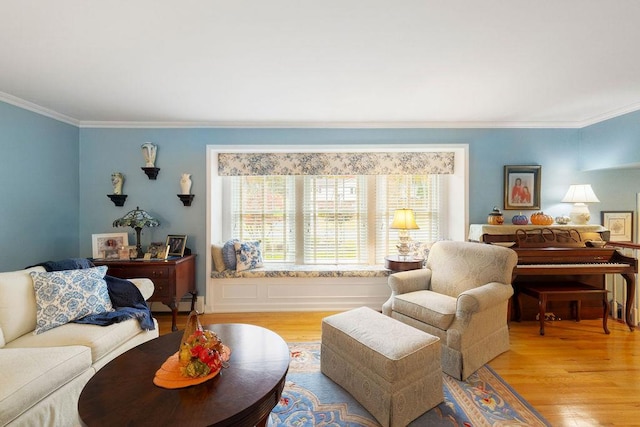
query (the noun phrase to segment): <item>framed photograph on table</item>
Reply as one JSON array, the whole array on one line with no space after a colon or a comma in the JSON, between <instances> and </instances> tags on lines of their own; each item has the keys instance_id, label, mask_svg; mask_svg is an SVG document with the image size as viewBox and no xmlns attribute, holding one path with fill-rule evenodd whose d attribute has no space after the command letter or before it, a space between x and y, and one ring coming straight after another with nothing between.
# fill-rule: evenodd
<instances>
[{"instance_id":1,"label":"framed photograph on table","mask_svg":"<svg viewBox=\"0 0 640 427\"><path fill-rule=\"evenodd\" d=\"M167 237L166 244L168 248L167 256L176 256L183 257L186 245L187 235L168 235Z\"/></svg>"},{"instance_id":2,"label":"framed photograph on table","mask_svg":"<svg viewBox=\"0 0 640 427\"><path fill-rule=\"evenodd\" d=\"M617 242L633 242L633 211L601 211L601 224L610 231L610 241Z\"/></svg>"},{"instance_id":3,"label":"framed photograph on table","mask_svg":"<svg viewBox=\"0 0 640 427\"><path fill-rule=\"evenodd\" d=\"M96 259L108 258L109 259L120 259L119 251L124 247L128 246L128 233L112 233L92 234L92 257Z\"/></svg>"},{"instance_id":4,"label":"framed photograph on table","mask_svg":"<svg viewBox=\"0 0 640 427\"><path fill-rule=\"evenodd\" d=\"M540 209L541 175L541 165L504 165L504 210L533 210Z\"/></svg>"}]
</instances>

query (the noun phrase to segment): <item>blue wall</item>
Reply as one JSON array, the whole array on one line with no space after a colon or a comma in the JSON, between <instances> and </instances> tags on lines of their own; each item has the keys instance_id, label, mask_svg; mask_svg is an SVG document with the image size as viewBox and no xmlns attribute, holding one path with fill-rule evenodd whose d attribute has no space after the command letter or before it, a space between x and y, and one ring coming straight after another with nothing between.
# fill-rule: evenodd
<instances>
[{"instance_id":1,"label":"blue wall","mask_svg":"<svg viewBox=\"0 0 640 427\"><path fill-rule=\"evenodd\" d=\"M79 170L78 166L79 146L79 128L0 102L0 200L0 240L2 244L2 254L0 258L0 271L11 271L40 262L78 255L79 231Z\"/></svg>"},{"instance_id":2,"label":"blue wall","mask_svg":"<svg viewBox=\"0 0 640 427\"><path fill-rule=\"evenodd\" d=\"M469 223L483 223L494 205L503 206L503 165L542 164L542 210L554 216L569 212L570 206L559 202L571 183L591 183L602 203L591 206L592 223L599 223L599 210L635 210L636 193L640 191L640 169L604 169L640 161L640 153L632 143L640 138L639 113L634 113L580 130L574 129L266 129L76 128L0 102L0 145L4 177L21 177L17 187L4 187L0 234L12 258L0 258L0 272L48 259L57 259L67 256L91 256L91 234L128 231L131 245L135 242L134 230L111 227L113 221L138 205L160 220L161 227L144 230L142 240L144 247L153 241L164 241L167 234L188 234L187 246L198 254L197 281L200 294L205 291L206 217L206 145L295 145L299 144L336 145L379 144L437 144L448 143L469 145ZM160 170L157 180L149 180L140 168L145 164L139 146L148 141L158 145L156 165ZM123 193L129 196L123 207L117 207L105 196L113 191L109 177L115 170L125 174ZM194 201L192 206L184 207L177 197L180 174L192 173ZM625 156L605 163L602 145L611 153L624 152ZM507 219L517 212L509 211L504 213Z\"/></svg>"},{"instance_id":3,"label":"blue wall","mask_svg":"<svg viewBox=\"0 0 640 427\"><path fill-rule=\"evenodd\" d=\"M80 131L80 219L80 251L83 256L91 255L91 233L127 231L111 227L113 220L139 205L161 221L161 227L145 229L142 240L143 247L152 241L163 241L167 234L188 234L187 245L198 255L197 280L200 293L204 293L205 286L206 220L206 146L214 144L223 145L290 145L305 144L353 146L359 144L407 144L444 143L469 144L470 194L470 222L484 222L494 205L503 206L503 166L507 164L542 164L542 206L559 214L569 210L559 202L576 175L577 162L576 153L578 130L454 129L168 129L103 129L87 128ZM161 169L156 181L149 181L140 168L143 164L140 147L146 140L158 145L156 165ZM115 170L125 174L123 193L129 196L124 207L115 207L105 195L111 192L110 176ZM182 172L192 173L194 201L192 207L184 207L178 199L179 178ZM133 230L128 229L130 241L134 240Z\"/></svg>"}]
</instances>

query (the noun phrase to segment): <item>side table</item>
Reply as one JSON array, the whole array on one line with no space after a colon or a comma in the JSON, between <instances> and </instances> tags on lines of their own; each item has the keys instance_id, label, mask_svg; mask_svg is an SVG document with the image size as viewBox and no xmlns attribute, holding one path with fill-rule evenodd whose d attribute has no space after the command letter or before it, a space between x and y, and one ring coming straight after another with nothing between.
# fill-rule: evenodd
<instances>
[{"instance_id":1,"label":"side table","mask_svg":"<svg viewBox=\"0 0 640 427\"><path fill-rule=\"evenodd\" d=\"M385 258L385 268L394 271L405 271L423 268L424 258L420 257L415 257L410 255L405 257L397 255L390 255Z\"/></svg>"},{"instance_id":2,"label":"side table","mask_svg":"<svg viewBox=\"0 0 640 427\"><path fill-rule=\"evenodd\" d=\"M161 302L169 307L172 312L172 331L178 331L177 324L178 302L186 293L191 293L191 310L195 309L195 303L197 295L197 290L195 282L195 261L196 255L192 254L184 257L164 260L160 259L142 260L144 259L128 260L92 260L96 266L104 265L108 267L107 275L125 279L138 278L148 278L153 281L155 288L153 295L147 300L150 302Z\"/></svg>"}]
</instances>

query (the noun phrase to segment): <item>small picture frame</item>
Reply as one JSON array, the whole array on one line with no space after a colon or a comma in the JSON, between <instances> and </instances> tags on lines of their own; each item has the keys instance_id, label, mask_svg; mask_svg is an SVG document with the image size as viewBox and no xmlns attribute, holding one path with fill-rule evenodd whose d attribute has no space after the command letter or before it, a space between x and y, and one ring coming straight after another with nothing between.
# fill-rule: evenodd
<instances>
[{"instance_id":1,"label":"small picture frame","mask_svg":"<svg viewBox=\"0 0 640 427\"><path fill-rule=\"evenodd\" d=\"M504 165L504 210L535 210L540 209L541 177L541 165Z\"/></svg>"},{"instance_id":2,"label":"small picture frame","mask_svg":"<svg viewBox=\"0 0 640 427\"><path fill-rule=\"evenodd\" d=\"M610 241L615 242L633 242L633 211L601 211L601 224L610 231Z\"/></svg>"},{"instance_id":3,"label":"small picture frame","mask_svg":"<svg viewBox=\"0 0 640 427\"><path fill-rule=\"evenodd\" d=\"M166 244L168 248L166 256L176 256L183 257L186 245L187 235L168 235L167 237Z\"/></svg>"},{"instance_id":4,"label":"small picture frame","mask_svg":"<svg viewBox=\"0 0 640 427\"><path fill-rule=\"evenodd\" d=\"M164 258L165 251L166 247L167 246L165 242L152 242L149 246L147 252L148 253L150 253L151 258Z\"/></svg>"},{"instance_id":5,"label":"small picture frame","mask_svg":"<svg viewBox=\"0 0 640 427\"><path fill-rule=\"evenodd\" d=\"M95 259L119 259L119 251L124 247L128 246L128 233L112 233L92 234L92 257Z\"/></svg>"}]
</instances>

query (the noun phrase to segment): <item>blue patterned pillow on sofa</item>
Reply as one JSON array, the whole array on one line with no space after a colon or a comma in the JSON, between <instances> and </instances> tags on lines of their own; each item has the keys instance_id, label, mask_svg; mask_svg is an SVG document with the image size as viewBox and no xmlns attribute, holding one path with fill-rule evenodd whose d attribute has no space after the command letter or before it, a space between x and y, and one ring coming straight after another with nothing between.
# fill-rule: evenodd
<instances>
[{"instance_id":1,"label":"blue patterned pillow on sofa","mask_svg":"<svg viewBox=\"0 0 640 427\"><path fill-rule=\"evenodd\" d=\"M70 270L47 272L30 272L35 292L36 306L36 326L35 333L38 334L91 314L95 314L113 311L112 304L108 292L107 284L104 279L108 266L101 266L87 269Z\"/></svg>"}]
</instances>

